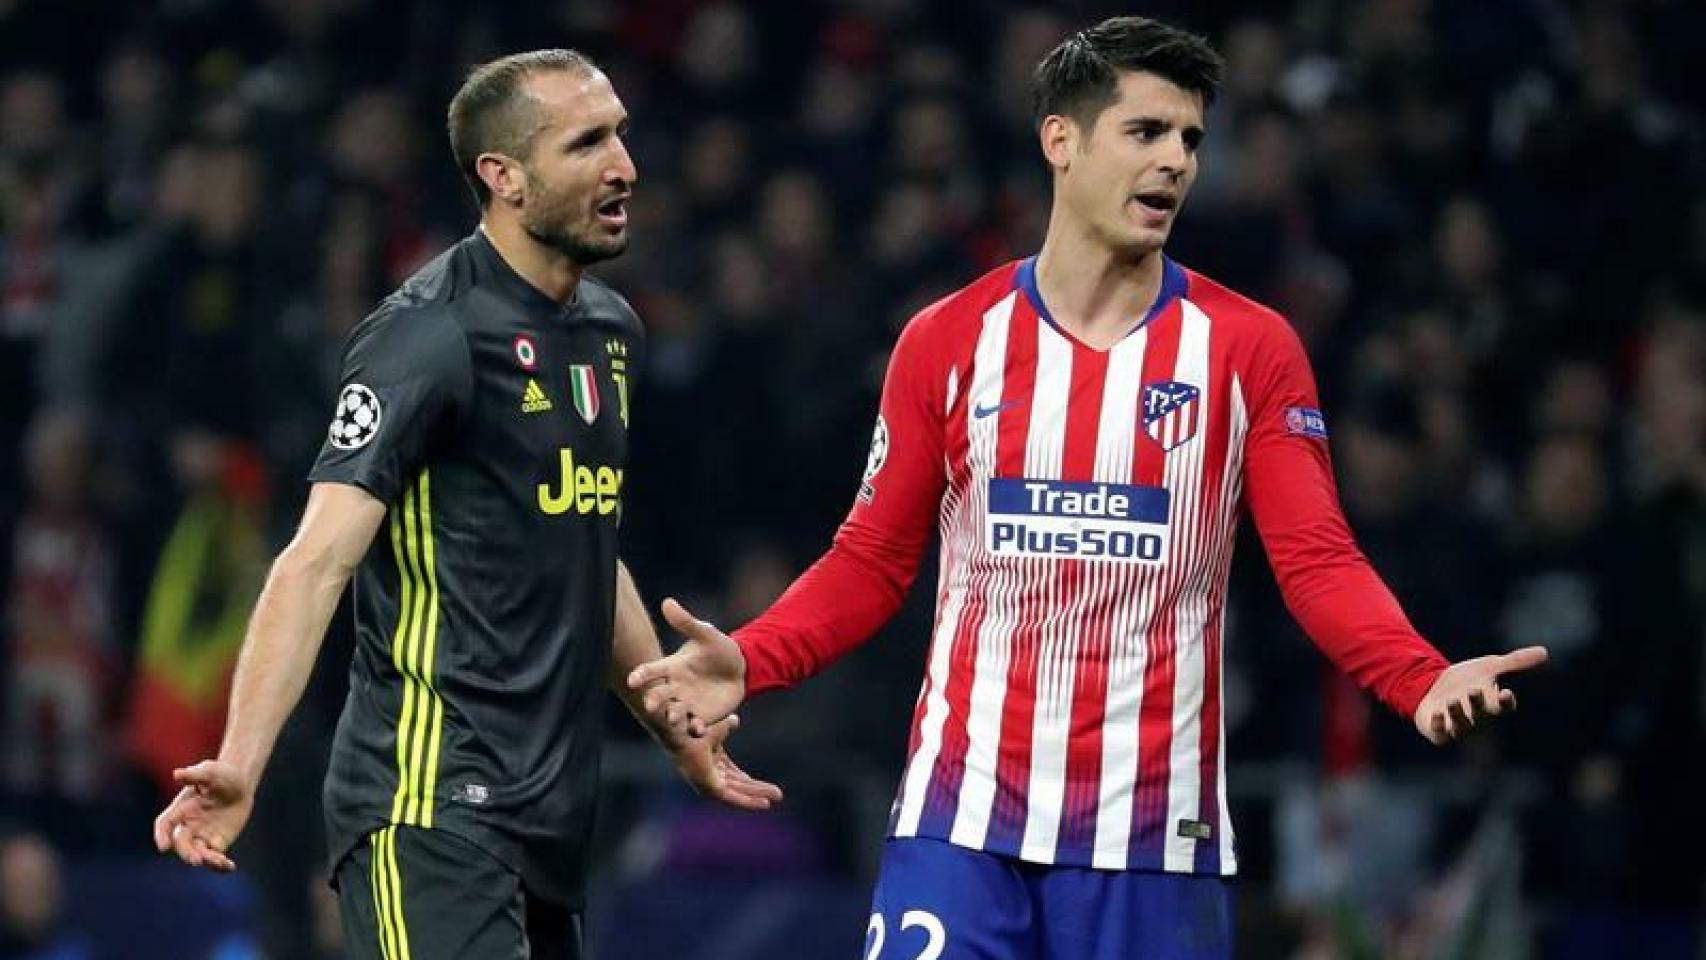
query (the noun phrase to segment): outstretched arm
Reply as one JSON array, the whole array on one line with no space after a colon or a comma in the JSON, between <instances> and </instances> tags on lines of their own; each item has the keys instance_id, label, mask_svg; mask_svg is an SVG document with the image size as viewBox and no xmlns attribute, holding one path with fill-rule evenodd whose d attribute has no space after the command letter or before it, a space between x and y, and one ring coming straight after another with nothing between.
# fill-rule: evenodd
<instances>
[{"instance_id":1,"label":"outstretched arm","mask_svg":"<svg viewBox=\"0 0 1706 960\"><path fill-rule=\"evenodd\" d=\"M608 677L609 686L672 759L683 778L701 794L742 810L766 810L782 800L782 791L773 784L752 778L730 759L724 747L727 738L739 725L738 717L731 715L689 737L675 716L666 716L665 711L647 712L644 689L630 689L626 681L630 672L641 664L662 658L659 640L628 569L619 561L617 566L616 611L611 665Z\"/></svg>"},{"instance_id":2,"label":"outstretched arm","mask_svg":"<svg viewBox=\"0 0 1706 960\"><path fill-rule=\"evenodd\" d=\"M273 565L253 613L235 671L225 733L218 757L173 772L183 789L154 822L154 841L161 853L170 850L186 863L226 872L236 869L226 852L246 824L257 787L280 730L302 695L340 595L386 514L385 505L357 486L320 482L313 486L300 528Z\"/></svg>"},{"instance_id":3,"label":"outstretched arm","mask_svg":"<svg viewBox=\"0 0 1706 960\"><path fill-rule=\"evenodd\" d=\"M1538 647L1451 664L1416 632L1393 595L1355 543L1340 507L1313 377L1297 337L1287 328L1276 332L1252 378L1246 473L1249 504L1288 608L1314 642L1347 674L1416 726L1431 743L1444 744L1464 734L1480 720L1516 708L1515 694L1499 686L1501 675L1534 667L1546 660L1546 649Z\"/></svg>"},{"instance_id":4,"label":"outstretched arm","mask_svg":"<svg viewBox=\"0 0 1706 960\"><path fill-rule=\"evenodd\" d=\"M813 675L869 638L897 612L916 572L945 489L944 440L950 359L940 343L939 304L916 316L901 336L890 362L869 460L854 504L828 552L794 582L771 608L730 637L670 599L662 609L668 622L685 636L677 653L630 672L629 687L646 690L646 709L672 722L684 718L695 735L736 708L749 695L796 683Z\"/></svg>"}]
</instances>

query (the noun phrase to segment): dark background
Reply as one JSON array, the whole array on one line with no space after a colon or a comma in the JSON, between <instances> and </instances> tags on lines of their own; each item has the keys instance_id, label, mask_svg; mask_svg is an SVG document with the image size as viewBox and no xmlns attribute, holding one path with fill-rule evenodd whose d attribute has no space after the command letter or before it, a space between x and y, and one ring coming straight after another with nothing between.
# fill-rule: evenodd
<instances>
[{"instance_id":1,"label":"dark background","mask_svg":"<svg viewBox=\"0 0 1706 960\"><path fill-rule=\"evenodd\" d=\"M1321 382L1345 504L1360 540L1427 637L1454 659L1544 642L1554 663L1519 682L1519 717L1457 750L1437 751L1335 676L1287 618L1253 538L1239 547L1226 659L1231 781L1241 850L1240 955L1255 957L1700 957L1706 594L1706 83L1706 8L1685 0L1322 0L1025 6L1000 0L794 2L111 1L0 0L0 891L0 956L50 958L326 958L340 955L324 886L317 790L348 662L348 612L339 615L308 696L282 737L232 879L201 876L151 855L147 825L163 800L160 771L212 748L231 655L268 559L289 536L331 408L342 336L394 285L476 222L443 136L443 107L470 65L519 49L571 44L602 62L631 112L639 183L629 253L597 269L640 310L651 344L636 396L625 552L648 598L674 593L726 627L744 622L820 552L855 491L888 348L911 311L1041 242L1049 191L1024 100L1030 66L1067 33L1111 13L1148 13L1205 32L1231 61L1172 255L1285 313L1307 342ZM736 754L790 791L782 814L728 815L693 801L616 704L590 928L596 958L856 957L872 873L921 669L932 598L928 568L906 611L870 645L810 685L751 705ZM884 956L917 950L893 936Z\"/></svg>"}]
</instances>

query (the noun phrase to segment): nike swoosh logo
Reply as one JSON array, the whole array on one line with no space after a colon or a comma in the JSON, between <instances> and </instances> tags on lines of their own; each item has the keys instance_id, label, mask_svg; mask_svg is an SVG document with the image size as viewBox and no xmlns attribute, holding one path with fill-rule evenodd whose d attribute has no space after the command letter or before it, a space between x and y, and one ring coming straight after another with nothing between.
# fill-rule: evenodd
<instances>
[{"instance_id":1,"label":"nike swoosh logo","mask_svg":"<svg viewBox=\"0 0 1706 960\"><path fill-rule=\"evenodd\" d=\"M1000 403L987 405L977 404L973 410L973 417L981 419L1016 405L1021 401L1016 399Z\"/></svg>"}]
</instances>

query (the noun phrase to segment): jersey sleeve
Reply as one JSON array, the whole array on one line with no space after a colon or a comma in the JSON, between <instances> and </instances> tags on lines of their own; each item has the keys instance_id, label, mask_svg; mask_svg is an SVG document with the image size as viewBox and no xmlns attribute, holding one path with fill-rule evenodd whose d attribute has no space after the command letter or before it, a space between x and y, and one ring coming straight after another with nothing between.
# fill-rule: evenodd
<instances>
[{"instance_id":1,"label":"jersey sleeve","mask_svg":"<svg viewBox=\"0 0 1706 960\"><path fill-rule=\"evenodd\" d=\"M1248 502L1286 604L1309 637L1346 674L1408 720L1448 662L1415 631L1396 599L1355 543L1340 507L1327 446L1327 431L1310 365L1295 333L1277 317L1251 363L1251 413L1246 445L1246 478Z\"/></svg>"},{"instance_id":2,"label":"jersey sleeve","mask_svg":"<svg viewBox=\"0 0 1706 960\"><path fill-rule=\"evenodd\" d=\"M357 325L345 347L338 395L322 450L309 474L310 481L346 483L361 487L388 504L420 467L435 436L455 428L466 411L473 393L471 360L464 336L456 321L438 308L384 308Z\"/></svg>"},{"instance_id":3,"label":"jersey sleeve","mask_svg":"<svg viewBox=\"0 0 1706 960\"><path fill-rule=\"evenodd\" d=\"M939 344L938 304L915 317L903 332L890 359L868 461L853 505L826 554L796 580L771 608L734 634L747 659L747 689L749 694L790 685L813 675L867 639L892 617L903 602L929 538L945 485L945 430L949 360Z\"/></svg>"}]
</instances>

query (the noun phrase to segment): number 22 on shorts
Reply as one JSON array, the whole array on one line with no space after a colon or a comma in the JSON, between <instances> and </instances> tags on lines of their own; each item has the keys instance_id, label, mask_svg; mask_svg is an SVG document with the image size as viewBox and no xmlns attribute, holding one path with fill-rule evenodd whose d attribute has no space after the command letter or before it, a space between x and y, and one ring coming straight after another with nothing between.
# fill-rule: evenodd
<instances>
[{"instance_id":1,"label":"number 22 on shorts","mask_svg":"<svg viewBox=\"0 0 1706 960\"><path fill-rule=\"evenodd\" d=\"M921 910L909 910L902 915L901 931L922 927L926 932L928 938L922 951L909 960L938 960L945 948L947 940L946 931L940 919L932 913ZM880 960L886 939L886 926L881 913L872 913L867 928L868 949L863 960Z\"/></svg>"}]
</instances>

